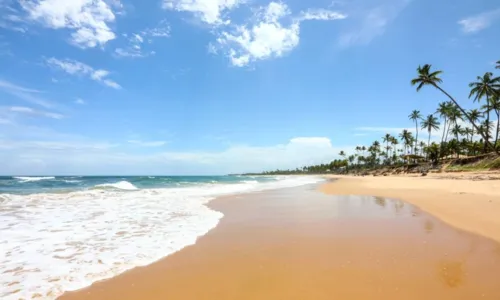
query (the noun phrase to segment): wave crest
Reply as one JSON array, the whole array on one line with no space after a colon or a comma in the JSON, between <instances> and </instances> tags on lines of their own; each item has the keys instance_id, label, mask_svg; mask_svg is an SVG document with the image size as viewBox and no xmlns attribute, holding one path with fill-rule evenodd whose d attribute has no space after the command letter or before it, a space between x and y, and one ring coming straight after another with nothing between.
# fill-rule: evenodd
<instances>
[{"instance_id":1,"label":"wave crest","mask_svg":"<svg viewBox=\"0 0 500 300\"><path fill-rule=\"evenodd\" d=\"M13 177L13 178L21 181L22 182L31 182L45 180L53 180L56 178L51 176L52 177Z\"/></svg>"},{"instance_id":2,"label":"wave crest","mask_svg":"<svg viewBox=\"0 0 500 300\"><path fill-rule=\"evenodd\" d=\"M138 190L138 188L131 183L127 181L119 181L121 182L114 183L100 184L93 187L93 189L110 189L129 190Z\"/></svg>"}]
</instances>

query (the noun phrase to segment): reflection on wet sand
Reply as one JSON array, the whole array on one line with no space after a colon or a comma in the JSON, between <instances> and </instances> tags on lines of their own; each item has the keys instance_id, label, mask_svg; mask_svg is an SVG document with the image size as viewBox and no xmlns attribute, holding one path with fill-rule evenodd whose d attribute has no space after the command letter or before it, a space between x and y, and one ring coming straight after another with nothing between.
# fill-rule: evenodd
<instances>
[{"instance_id":1,"label":"reflection on wet sand","mask_svg":"<svg viewBox=\"0 0 500 300\"><path fill-rule=\"evenodd\" d=\"M380 207L385 208L386 206L386 199L381 197L374 197L374 200L375 204L379 205Z\"/></svg>"},{"instance_id":2,"label":"reflection on wet sand","mask_svg":"<svg viewBox=\"0 0 500 300\"><path fill-rule=\"evenodd\" d=\"M499 245L493 241L455 229L409 204L385 198L325 195L309 189L296 188L215 200L209 205L225 214L219 226L192 246L146 268L138 269L80 292L67 294L63 299L123 300L140 299L193 299L222 300L226 299L251 300L300 300L304 299L325 300L337 299L360 300L443 300L500 299L498 276L500 269Z\"/></svg>"},{"instance_id":3,"label":"reflection on wet sand","mask_svg":"<svg viewBox=\"0 0 500 300\"><path fill-rule=\"evenodd\" d=\"M427 219L426 218L424 226L425 230L426 233L431 234L434 229L434 224L431 220Z\"/></svg>"},{"instance_id":4,"label":"reflection on wet sand","mask_svg":"<svg viewBox=\"0 0 500 300\"><path fill-rule=\"evenodd\" d=\"M464 282L465 273L464 268L464 262L460 261L441 261L438 266L438 273L441 279L445 285L451 288L455 288L461 286Z\"/></svg>"}]
</instances>

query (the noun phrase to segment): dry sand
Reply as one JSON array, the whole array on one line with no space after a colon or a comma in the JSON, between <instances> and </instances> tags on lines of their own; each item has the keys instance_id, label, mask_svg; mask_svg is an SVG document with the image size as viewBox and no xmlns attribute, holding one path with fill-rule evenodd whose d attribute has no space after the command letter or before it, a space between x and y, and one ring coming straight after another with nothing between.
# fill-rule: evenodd
<instances>
[{"instance_id":1,"label":"dry sand","mask_svg":"<svg viewBox=\"0 0 500 300\"><path fill-rule=\"evenodd\" d=\"M498 277L500 270L500 244L492 240L454 228L414 206L401 201L369 196L332 196L321 193L310 186L216 199L209 206L226 214L220 224L195 244L149 266L136 269L83 290L65 294L61 300L148 299L287 300L293 299L400 300L431 300L500 299L500 288ZM444 213L455 195L462 196L457 200L461 208L466 209L467 200L460 198L467 195L480 206L498 207L498 201L491 195L455 194L462 191L471 193L472 188L445 182L451 191L441 188L425 192L428 181L417 181L420 188L404 189L401 184L409 184L411 179L382 179L344 178L321 188L326 192L353 193L383 192L382 184L398 185L390 189L388 196L411 200L418 204L429 202L433 197L445 215L457 222L461 219L452 213ZM460 214L467 226L476 224ZM485 221L484 227L493 230L492 221ZM429 204L432 213L442 212ZM418 195L426 197L417 203ZM484 221L472 218L480 224Z\"/></svg>"},{"instance_id":2,"label":"dry sand","mask_svg":"<svg viewBox=\"0 0 500 300\"><path fill-rule=\"evenodd\" d=\"M500 180L481 180L487 178L496 178L497 173L481 172L483 173L462 173L430 174L426 177L406 176L375 177L371 176L362 177L342 176L328 176L337 180L320 187L322 191L329 194L344 195L370 195L404 200L413 204L430 213L453 226L488 237L500 242Z\"/></svg>"}]
</instances>

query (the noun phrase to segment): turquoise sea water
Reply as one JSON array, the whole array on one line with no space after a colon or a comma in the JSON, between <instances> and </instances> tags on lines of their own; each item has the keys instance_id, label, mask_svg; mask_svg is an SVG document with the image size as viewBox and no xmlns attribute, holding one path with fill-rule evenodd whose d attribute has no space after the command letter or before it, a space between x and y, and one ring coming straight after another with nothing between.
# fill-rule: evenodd
<instances>
[{"instance_id":1,"label":"turquoise sea water","mask_svg":"<svg viewBox=\"0 0 500 300\"><path fill-rule=\"evenodd\" d=\"M143 189L166 188L186 187L204 184L233 184L251 182L259 183L276 181L280 177L250 176L35 176L28 177L18 176L0 176L0 194L22 194L45 193L61 193L94 189L117 189L128 190Z\"/></svg>"},{"instance_id":2,"label":"turquoise sea water","mask_svg":"<svg viewBox=\"0 0 500 300\"><path fill-rule=\"evenodd\" d=\"M320 177L306 176L165 176L43 176L37 177L5 176L0 179L0 300L30 299L44 295L42 299L55 299L64 292L79 289L90 285L94 282L115 276L134 267L147 265L196 242L197 238L205 234L217 225L223 214L209 208L206 203L218 196L269 190L311 184L321 181Z\"/></svg>"}]
</instances>

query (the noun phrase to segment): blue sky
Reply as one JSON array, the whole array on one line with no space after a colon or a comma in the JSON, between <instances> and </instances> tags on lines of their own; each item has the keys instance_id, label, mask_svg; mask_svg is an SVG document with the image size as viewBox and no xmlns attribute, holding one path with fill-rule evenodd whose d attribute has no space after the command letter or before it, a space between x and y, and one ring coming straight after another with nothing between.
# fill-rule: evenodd
<instances>
[{"instance_id":1,"label":"blue sky","mask_svg":"<svg viewBox=\"0 0 500 300\"><path fill-rule=\"evenodd\" d=\"M409 84L418 65L428 63L444 71L444 87L457 97L464 106L470 106L467 84L485 72L493 70L493 62L499 60L500 2L493 0L342 0L280 1L246 0L0 0L0 173L6 174L219 174L301 166L305 164L326 162L337 157L339 151L370 143L388 132L394 133L413 125L406 119L411 110L418 109L425 115L434 112L438 102L445 100L437 91L427 90L417 94Z\"/></svg>"}]
</instances>

